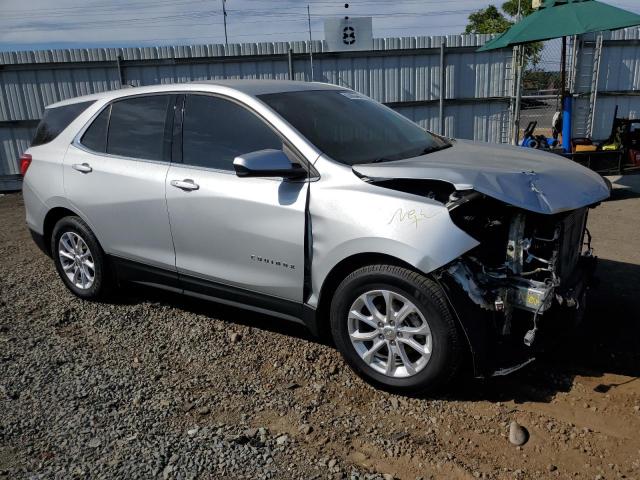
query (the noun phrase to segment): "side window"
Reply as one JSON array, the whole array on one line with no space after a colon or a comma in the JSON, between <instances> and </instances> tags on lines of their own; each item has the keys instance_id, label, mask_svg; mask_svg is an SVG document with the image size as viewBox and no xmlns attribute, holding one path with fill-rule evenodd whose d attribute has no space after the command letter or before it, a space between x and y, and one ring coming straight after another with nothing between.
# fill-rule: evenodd
<instances>
[{"instance_id":1,"label":"side window","mask_svg":"<svg viewBox=\"0 0 640 480\"><path fill-rule=\"evenodd\" d=\"M164 160L168 158L170 147L170 136L165 133L165 126L170 95L153 95L116 101L112 104L107 139L107 153L115 155L151 160Z\"/></svg>"},{"instance_id":2,"label":"side window","mask_svg":"<svg viewBox=\"0 0 640 480\"><path fill-rule=\"evenodd\" d=\"M102 153L106 152L109 117L111 109L111 105L109 105L94 119L92 123L82 136L81 141L82 144L91 150Z\"/></svg>"},{"instance_id":3,"label":"side window","mask_svg":"<svg viewBox=\"0 0 640 480\"><path fill-rule=\"evenodd\" d=\"M94 102L90 101L88 102L83 102L52 108L46 108L43 117L38 126L34 137L30 146L39 146L50 142L56 138L74 120Z\"/></svg>"},{"instance_id":4,"label":"side window","mask_svg":"<svg viewBox=\"0 0 640 480\"><path fill-rule=\"evenodd\" d=\"M233 159L239 155L263 149L283 149L283 144L281 139L263 120L247 109L237 104L227 100L211 96L201 95L187 95L185 100L183 130L183 163L190 165L233 171Z\"/></svg>"}]
</instances>

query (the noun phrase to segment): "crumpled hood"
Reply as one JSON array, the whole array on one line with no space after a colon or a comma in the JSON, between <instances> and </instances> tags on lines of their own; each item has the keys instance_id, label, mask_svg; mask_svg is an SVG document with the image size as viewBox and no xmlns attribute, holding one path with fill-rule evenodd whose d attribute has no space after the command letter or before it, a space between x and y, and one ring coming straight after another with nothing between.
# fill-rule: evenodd
<instances>
[{"instance_id":1,"label":"crumpled hood","mask_svg":"<svg viewBox=\"0 0 640 480\"><path fill-rule=\"evenodd\" d=\"M594 204L609 197L609 189L600 175L570 160L555 154L519 147L495 145L455 139L450 148L413 158L381 163L356 165L352 168L358 175L374 179L429 179L450 182L458 190L472 189L493 198L524 209L543 214L553 214Z\"/></svg>"}]
</instances>

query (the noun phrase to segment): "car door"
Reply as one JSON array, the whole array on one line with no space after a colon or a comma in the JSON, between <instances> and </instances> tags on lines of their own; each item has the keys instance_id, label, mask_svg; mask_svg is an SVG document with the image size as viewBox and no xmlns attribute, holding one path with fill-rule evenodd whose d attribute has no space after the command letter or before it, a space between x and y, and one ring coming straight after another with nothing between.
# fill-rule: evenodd
<instances>
[{"instance_id":1,"label":"car door","mask_svg":"<svg viewBox=\"0 0 640 480\"><path fill-rule=\"evenodd\" d=\"M172 122L175 96L165 94L130 97L115 101L105 107L71 145L64 159L64 183L67 197L83 216L87 219L106 252L117 259L126 260L170 270L175 274L175 258L165 198L165 184L171 152L171 131L167 121Z\"/></svg>"},{"instance_id":2,"label":"car door","mask_svg":"<svg viewBox=\"0 0 640 480\"><path fill-rule=\"evenodd\" d=\"M184 96L182 139L182 163L172 163L167 178L167 202L176 254L176 265L185 290L212 294L220 298L233 298L256 305L264 304L271 310L269 298L301 303L303 294L305 215L307 181L288 181L281 178L239 178L235 173L232 160L239 155L264 149L284 149L283 139L257 114L237 102L214 95L192 94Z\"/></svg>"}]
</instances>

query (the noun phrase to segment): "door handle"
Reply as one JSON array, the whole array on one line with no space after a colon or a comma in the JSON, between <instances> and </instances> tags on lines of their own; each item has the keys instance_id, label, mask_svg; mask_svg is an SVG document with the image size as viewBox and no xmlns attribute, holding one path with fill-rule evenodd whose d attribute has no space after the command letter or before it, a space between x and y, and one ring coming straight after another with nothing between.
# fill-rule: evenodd
<instances>
[{"instance_id":1,"label":"door handle","mask_svg":"<svg viewBox=\"0 0 640 480\"><path fill-rule=\"evenodd\" d=\"M180 189L188 191L197 190L199 189L199 185L194 182L193 180L189 179L186 179L182 180L173 180L169 183L173 186Z\"/></svg>"},{"instance_id":2,"label":"door handle","mask_svg":"<svg viewBox=\"0 0 640 480\"><path fill-rule=\"evenodd\" d=\"M81 164L74 164L73 163L72 168L82 173L88 173L92 172L92 167L87 163L83 163Z\"/></svg>"}]
</instances>

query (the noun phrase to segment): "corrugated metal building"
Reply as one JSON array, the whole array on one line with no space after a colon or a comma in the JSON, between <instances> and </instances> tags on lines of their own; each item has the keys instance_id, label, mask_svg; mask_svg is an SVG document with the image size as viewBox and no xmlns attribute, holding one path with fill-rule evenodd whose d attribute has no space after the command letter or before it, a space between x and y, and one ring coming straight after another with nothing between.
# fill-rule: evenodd
<instances>
[{"instance_id":1,"label":"corrugated metal building","mask_svg":"<svg viewBox=\"0 0 640 480\"><path fill-rule=\"evenodd\" d=\"M590 101L594 101L592 136L596 139L606 139L610 135L616 106L618 106L618 117L640 118L640 28L635 27L602 34L603 42L595 92L595 99L592 98L594 91L594 64L597 35L593 34L584 35L580 40L578 47L574 94L575 96L573 134L577 136L586 136L588 132L588 114Z\"/></svg>"},{"instance_id":2,"label":"corrugated metal building","mask_svg":"<svg viewBox=\"0 0 640 480\"><path fill-rule=\"evenodd\" d=\"M28 146L45 105L68 98L131 85L135 86L223 78L250 78L311 80L309 48L313 46L314 80L346 86L386 104L430 130L450 136L492 142L507 142L510 138L511 108L514 89L512 74L513 51L509 50L475 53L476 49L491 37L484 35L454 35L450 36L374 39L374 51L330 53L323 42L280 42L220 45L205 45L36 51L0 53L0 189L19 188L17 158ZM599 70L596 99L592 94L594 64L595 34L581 37L575 67L575 89L574 136L587 130L587 114L593 104L593 138L606 138L610 132L614 109L618 104L620 116L640 117L640 27L605 33Z\"/></svg>"},{"instance_id":3,"label":"corrugated metal building","mask_svg":"<svg viewBox=\"0 0 640 480\"><path fill-rule=\"evenodd\" d=\"M136 48L84 49L0 53L0 175L6 188L17 186L17 157L27 148L45 106L67 98L118 88L122 85L144 85L224 78L249 78L311 80L308 42L278 42L274 43L230 44L226 51L224 45L203 45ZM375 38L373 51L329 53L322 41L313 42L314 80L346 86L387 104L427 128L451 136L494 142L505 141L511 90L511 51L498 51L478 54L474 51L490 37L483 35L456 35L445 37Z\"/></svg>"}]
</instances>

